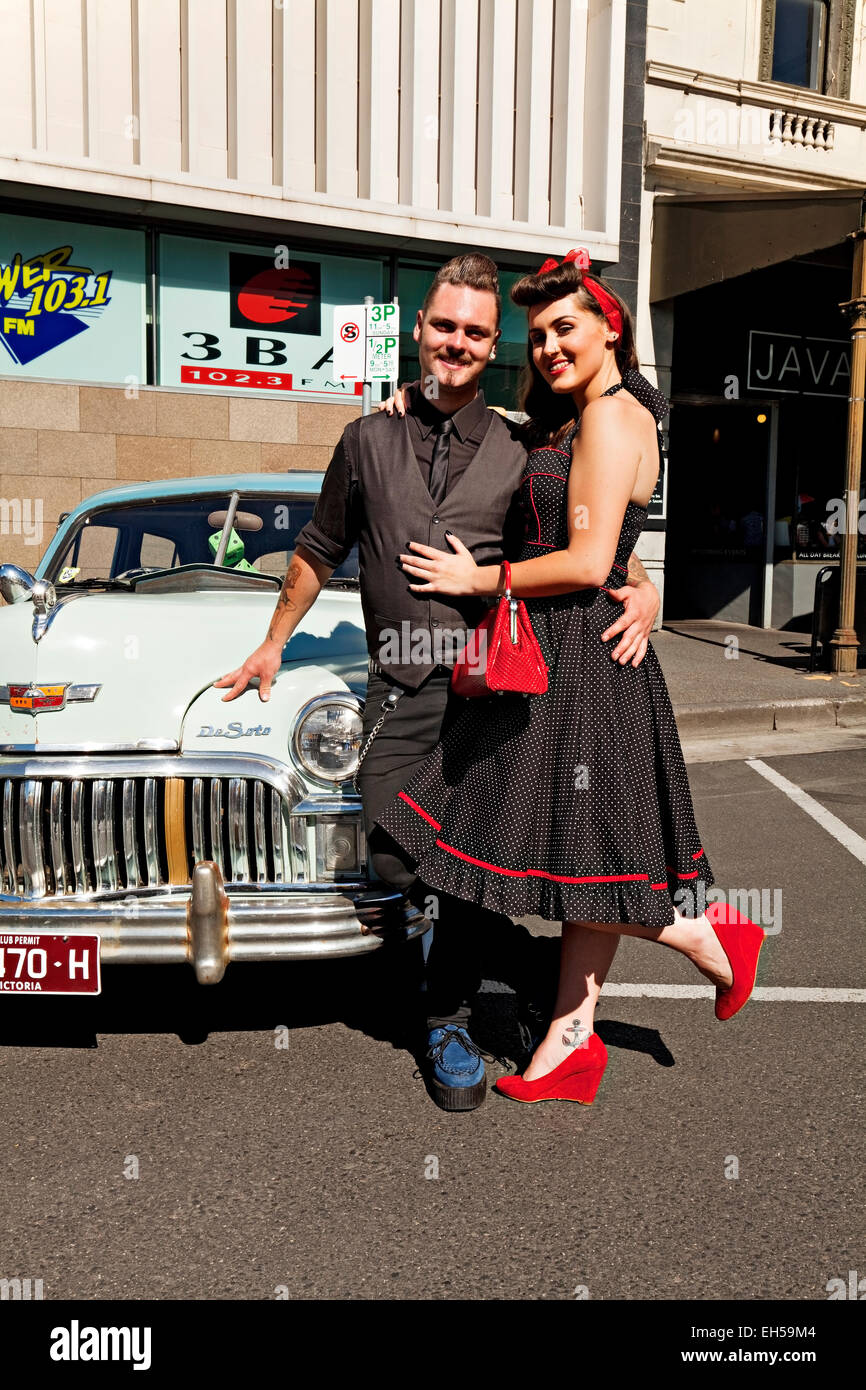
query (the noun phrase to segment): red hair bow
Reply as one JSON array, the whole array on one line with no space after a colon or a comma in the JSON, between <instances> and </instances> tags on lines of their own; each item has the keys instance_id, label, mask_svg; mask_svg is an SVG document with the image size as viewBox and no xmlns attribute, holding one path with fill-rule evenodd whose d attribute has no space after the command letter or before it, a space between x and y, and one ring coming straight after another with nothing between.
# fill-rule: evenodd
<instances>
[{"instance_id":1,"label":"red hair bow","mask_svg":"<svg viewBox=\"0 0 866 1390\"><path fill-rule=\"evenodd\" d=\"M591 262L588 250L584 248L570 250L560 262L554 257L548 257L536 273L542 274L568 262L575 262L578 268L586 270L590 268Z\"/></svg>"},{"instance_id":2,"label":"red hair bow","mask_svg":"<svg viewBox=\"0 0 866 1390\"><path fill-rule=\"evenodd\" d=\"M595 298L612 328L621 336L623 331L622 316L616 303L608 293L592 279L584 277L583 284L585 289ZM535 274L541 275L568 262L574 262L580 270L587 271L592 264L587 248L571 249L560 262L551 257L546 260Z\"/></svg>"}]
</instances>

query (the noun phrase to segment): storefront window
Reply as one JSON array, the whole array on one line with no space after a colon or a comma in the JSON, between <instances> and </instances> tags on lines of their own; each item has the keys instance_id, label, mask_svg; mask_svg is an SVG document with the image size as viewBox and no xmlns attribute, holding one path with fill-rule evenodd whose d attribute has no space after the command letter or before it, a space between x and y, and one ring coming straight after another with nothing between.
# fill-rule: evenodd
<instances>
[{"instance_id":1,"label":"storefront window","mask_svg":"<svg viewBox=\"0 0 866 1390\"><path fill-rule=\"evenodd\" d=\"M338 305L361 304L367 294L381 301L385 292L385 263L379 259L322 254L279 244L267 246L204 240L194 237L166 235L159 238L159 380L161 385L179 385L214 391L245 390L276 393L284 397L301 394L331 401L361 396L362 383L336 380L333 369L333 308Z\"/></svg>"},{"instance_id":2,"label":"storefront window","mask_svg":"<svg viewBox=\"0 0 866 1390\"><path fill-rule=\"evenodd\" d=\"M145 381L145 241L144 232L5 214L0 217L0 375L136 384Z\"/></svg>"}]
</instances>

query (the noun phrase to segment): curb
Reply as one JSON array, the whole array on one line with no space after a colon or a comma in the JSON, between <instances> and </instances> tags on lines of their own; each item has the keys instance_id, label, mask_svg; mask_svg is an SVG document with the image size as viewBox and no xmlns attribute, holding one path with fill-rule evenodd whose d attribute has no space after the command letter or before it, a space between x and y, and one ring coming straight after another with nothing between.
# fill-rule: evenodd
<instances>
[{"instance_id":1,"label":"curb","mask_svg":"<svg viewBox=\"0 0 866 1390\"><path fill-rule=\"evenodd\" d=\"M848 729L862 727L866 733L866 698L853 697L846 699L828 699L778 700L738 706L674 706L677 727L681 738L694 739L740 734L774 732L794 732L804 729L839 727Z\"/></svg>"}]
</instances>

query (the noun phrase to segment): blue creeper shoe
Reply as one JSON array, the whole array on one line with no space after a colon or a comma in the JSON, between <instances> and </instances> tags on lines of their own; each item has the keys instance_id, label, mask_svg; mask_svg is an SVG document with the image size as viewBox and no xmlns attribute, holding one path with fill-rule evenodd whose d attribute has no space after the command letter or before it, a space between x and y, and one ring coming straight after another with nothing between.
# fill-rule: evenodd
<instances>
[{"instance_id":1,"label":"blue creeper shoe","mask_svg":"<svg viewBox=\"0 0 866 1390\"><path fill-rule=\"evenodd\" d=\"M469 1036L466 1029L453 1024L442 1026L429 1032L427 1057L432 1064L429 1079L431 1095L439 1107L447 1111L470 1111L480 1106L486 1096L487 1082L483 1054Z\"/></svg>"}]
</instances>

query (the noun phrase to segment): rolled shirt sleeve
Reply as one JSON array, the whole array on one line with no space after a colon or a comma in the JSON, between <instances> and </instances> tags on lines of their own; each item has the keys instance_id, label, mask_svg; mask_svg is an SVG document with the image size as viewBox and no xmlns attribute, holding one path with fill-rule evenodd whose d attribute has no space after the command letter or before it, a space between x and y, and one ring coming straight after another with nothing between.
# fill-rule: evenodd
<instances>
[{"instance_id":1,"label":"rolled shirt sleeve","mask_svg":"<svg viewBox=\"0 0 866 1390\"><path fill-rule=\"evenodd\" d=\"M316 559L335 570L347 558L358 538L360 527L360 504L357 485L357 475L344 434L336 447L324 476L322 486L312 518L300 531L296 538L296 547L303 545Z\"/></svg>"}]
</instances>

